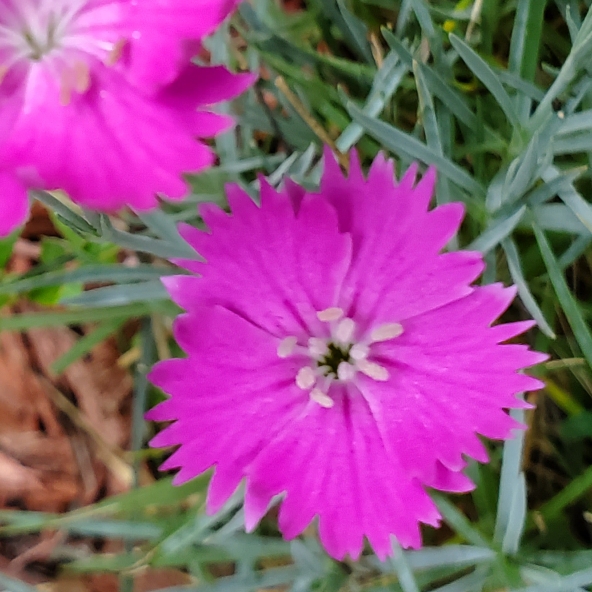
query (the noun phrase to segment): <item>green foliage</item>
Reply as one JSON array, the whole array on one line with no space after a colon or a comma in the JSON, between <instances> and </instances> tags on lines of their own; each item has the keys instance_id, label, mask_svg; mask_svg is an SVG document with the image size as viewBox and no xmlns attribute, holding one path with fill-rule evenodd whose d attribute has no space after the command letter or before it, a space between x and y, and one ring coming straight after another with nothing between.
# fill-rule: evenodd
<instances>
[{"instance_id":1,"label":"green foliage","mask_svg":"<svg viewBox=\"0 0 592 592\"><path fill-rule=\"evenodd\" d=\"M486 280L516 284L519 299L507 318L533 317L539 326L527 338L554 358L538 370L549 386L535 415L548 428L531 430L500 447L491 446L492 464L469 467L478 489L466 496L434 496L448 529L424 532L428 547L413 552L395 548L394 559L383 564L369 553L358 562L334 563L325 556L312 533L288 544L278 537L271 520L255 534L245 535L239 495L215 518L203 513L207 475L175 488L168 478L61 516L13 511L0 513L0 536L59 528L69 533L128 540L128 550L122 555L97 555L69 563L68 571L130 573L144 565L179 567L192 573L200 585L168 591L246 591L280 587L298 592L350 589L454 592L506 589L534 592L582 590L592 585L591 531L585 513L592 502L592 427L592 348L590 295L592 288L592 215L590 166L592 162L592 10L589 2L566 0L487 0L483 2L440 0L310 0L305 10L288 15L272 0L245 2L231 25L247 43L242 56L253 70L264 66L267 75L233 105L240 126L216 140L220 166L190 179L194 194L185 202L148 215L124 215L125 231L106 216L82 211L44 192L35 196L51 209L62 238L47 238L42 246L41 264L26 275L3 278L0 294L3 303L22 294L40 303L62 303L66 309L0 318L0 330L93 322L100 324L54 365L59 373L130 319L143 319L137 343L143 354L137 366L132 439L139 450L147 434L142 415L150 394L144 374L159 350L152 327L177 314L157 278L178 271L164 260L171 257L195 258L176 230L178 220L201 225L195 204L208 200L225 205L224 183L235 182L255 194L257 171L266 174L274 185L287 175L313 188L318 181L321 143L315 123L342 153L355 146L366 164L382 149L396 158L399 171L413 160L438 167L438 203L460 200L466 204L467 216L460 235L451 246L479 250L486 254ZM228 48L228 29L222 29L208 43L214 60L234 66L235 55ZM213 578L211 565L233 563L233 576ZM0 584L7 590L28 592L31 588L0 575ZM0 243L0 261L6 262L15 237ZM131 267L119 263L122 254L137 253L140 263ZM538 488L537 466L550 476L550 488ZM549 426L543 414L552 405L554 422ZM534 425L532 415L516 415ZM282 91L282 80L294 96ZM84 284L100 285L84 292Z\"/></svg>"}]
</instances>

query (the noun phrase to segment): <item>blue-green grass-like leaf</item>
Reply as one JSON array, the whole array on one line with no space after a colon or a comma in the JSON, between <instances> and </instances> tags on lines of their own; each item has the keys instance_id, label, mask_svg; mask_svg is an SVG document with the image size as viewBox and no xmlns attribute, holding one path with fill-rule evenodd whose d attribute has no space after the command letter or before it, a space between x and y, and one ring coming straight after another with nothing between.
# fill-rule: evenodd
<instances>
[{"instance_id":1,"label":"blue-green grass-like leaf","mask_svg":"<svg viewBox=\"0 0 592 592\"><path fill-rule=\"evenodd\" d=\"M432 149L424 144L416 138L380 120L368 116L351 102L346 105L354 120L361 124L367 132L378 140L390 150L396 154L412 160L418 159L426 163L435 165L439 173L445 176L458 186L472 194L484 195L484 187L463 169L445 157L438 154Z\"/></svg>"},{"instance_id":2,"label":"blue-green grass-like leaf","mask_svg":"<svg viewBox=\"0 0 592 592\"><path fill-rule=\"evenodd\" d=\"M548 272L549 278L557 296L560 305L564 312L582 352L588 363L592 366L592 336L588 326L576 301L569 288L552 250L543 231L535 221L533 228L540 252Z\"/></svg>"},{"instance_id":3,"label":"blue-green grass-like leaf","mask_svg":"<svg viewBox=\"0 0 592 592\"><path fill-rule=\"evenodd\" d=\"M451 44L476 77L484 84L494 97L505 114L512 126L518 127L520 123L511 99L498 77L490 66L471 48L465 42L455 35L451 33L450 38Z\"/></svg>"},{"instance_id":4,"label":"blue-green grass-like leaf","mask_svg":"<svg viewBox=\"0 0 592 592\"><path fill-rule=\"evenodd\" d=\"M486 253L497 246L513 232L520 222L526 210L526 206L522 206L516 210L513 214L499 220L494 220L483 233L468 245L467 249L479 251Z\"/></svg>"},{"instance_id":5,"label":"blue-green grass-like leaf","mask_svg":"<svg viewBox=\"0 0 592 592\"><path fill-rule=\"evenodd\" d=\"M87 291L75 296L62 299L61 304L80 307L110 307L125 306L130 304L166 300L169 298L168 293L159 279L134 284L130 284L102 287Z\"/></svg>"},{"instance_id":6,"label":"blue-green grass-like leaf","mask_svg":"<svg viewBox=\"0 0 592 592\"><path fill-rule=\"evenodd\" d=\"M525 277L522 268L518 251L514 242L509 238L502 241L502 245L506 258L511 277L518 290L518 296L527 310L543 333L552 339L556 338L555 333L545 318L544 314L536 301L529 287L529 283Z\"/></svg>"}]
</instances>

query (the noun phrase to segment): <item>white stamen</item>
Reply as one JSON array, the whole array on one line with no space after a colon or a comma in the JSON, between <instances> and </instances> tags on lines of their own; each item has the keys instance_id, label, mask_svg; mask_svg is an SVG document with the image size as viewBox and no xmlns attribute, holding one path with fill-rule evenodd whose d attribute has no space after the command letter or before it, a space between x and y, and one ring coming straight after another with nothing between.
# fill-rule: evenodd
<instances>
[{"instance_id":1,"label":"white stamen","mask_svg":"<svg viewBox=\"0 0 592 592\"><path fill-rule=\"evenodd\" d=\"M343 343L348 344L352 342L355 329L355 322L350 318L343 318L339 323L336 328L334 336L336 341Z\"/></svg>"},{"instance_id":2,"label":"white stamen","mask_svg":"<svg viewBox=\"0 0 592 592\"><path fill-rule=\"evenodd\" d=\"M369 347L366 345L361 343L357 343L352 346L349 352L350 357L357 362L366 359L369 353Z\"/></svg>"},{"instance_id":3,"label":"white stamen","mask_svg":"<svg viewBox=\"0 0 592 592\"><path fill-rule=\"evenodd\" d=\"M378 342L388 341L395 338L399 336L403 333L403 328L401 324L397 323L389 323L382 325L373 330L370 336L371 343Z\"/></svg>"},{"instance_id":4,"label":"white stamen","mask_svg":"<svg viewBox=\"0 0 592 592\"><path fill-rule=\"evenodd\" d=\"M341 308L337 307L331 307L321 311L317 312L317 317L320 321L325 322L329 322L338 320L343 317L344 312Z\"/></svg>"},{"instance_id":5,"label":"white stamen","mask_svg":"<svg viewBox=\"0 0 592 592\"><path fill-rule=\"evenodd\" d=\"M311 356L315 358L319 358L323 356L327 353L328 349L327 343L325 339L313 337L308 340L308 350Z\"/></svg>"},{"instance_id":6,"label":"white stamen","mask_svg":"<svg viewBox=\"0 0 592 592\"><path fill-rule=\"evenodd\" d=\"M303 390L307 390L311 389L314 385L316 381L316 376L314 371L310 366L305 366L299 370L296 376L296 384L299 388Z\"/></svg>"},{"instance_id":7,"label":"white stamen","mask_svg":"<svg viewBox=\"0 0 592 592\"><path fill-rule=\"evenodd\" d=\"M297 344L297 337L293 336L288 336L281 341L277 349L277 353L278 357L282 358L286 358L290 356L294 350L294 349Z\"/></svg>"},{"instance_id":8,"label":"white stamen","mask_svg":"<svg viewBox=\"0 0 592 592\"><path fill-rule=\"evenodd\" d=\"M310 399L318 404L324 408L330 408L334 406L334 401L325 393L318 388L314 388L310 394Z\"/></svg>"},{"instance_id":9,"label":"white stamen","mask_svg":"<svg viewBox=\"0 0 592 592\"><path fill-rule=\"evenodd\" d=\"M387 381L389 378L389 373L387 369L382 366L373 362L371 362L366 359L356 362L356 366L358 370L367 376L377 381Z\"/></svg>"},{"instance_id":10,"label":"white stamen","mask_svg":"<svg viewBox=\"0 0 592 592\"><path fill-rule=\"evenodd\" d=\"M337 376L339 380L343 381L347 381L353 379L356 373L356 367L348 362L343 361L339 363L337 370Z\"/></svg>"}]
</instances>

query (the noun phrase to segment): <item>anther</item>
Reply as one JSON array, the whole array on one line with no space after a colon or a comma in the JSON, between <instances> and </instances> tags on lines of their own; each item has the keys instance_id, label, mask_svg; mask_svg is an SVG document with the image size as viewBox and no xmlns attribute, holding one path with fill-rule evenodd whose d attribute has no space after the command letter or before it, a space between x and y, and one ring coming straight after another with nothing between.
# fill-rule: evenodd
<instances>
[{"instance_id":1,"label":"anther","mask_svg":"<svg viewBox=\"0 0 592 592\"><path fill-rule=\"evenodd\" d=\"M352 342L355 329L355 322L350 318L344 318L338 324L334 334L335 339L339 342L344 344L348 344Z\"/></svg>"},{"instance_id":2,"label":"anther","mask_svg":"<svg viewBox=\"0 0 592 592\"><path fill-rule=\"evenodd\" d=\"M374 379L374 380L383 382L389 380L389 373L387 369L382 366L373 362L371 362L366 359L356 362L356 366L358 370L370 378Z\"/></svg>"},{"instance_id":3,"label":"anther","mask_svg":"<svg viewBox=\"0 0 592 592\"><path fill-rule=\"evenodd\" d=\"M314 388L310 394L310 399L324 408L330 408L334 406L334 401L325 393L318 388Z\"/></svg>"},{"instance_id":4,"label":"anther","mask_svg":"<svg viewBox=\"0 0 592 592\"><path fill-rule=\"evenodd\" d=\"M401 324L397 323L389 323L382 325L373 330L370 336L371 343L378 342L388 341L395 338L399 336L403 333L403 328Z\"/></svg>"},{"instance_id":5,"label":"anther","mask_svg":"<svg viewBox=\"0 0 592 592\"><path fill-rule=\"evenodd\" d=\"M367 345L360 343L355 343L351 348L349 352L350 358L356 361L358 361L366 359L369 353L369 348Z\"/></svg>"},{"instance_id":6,"label":"anther","mask_svg":"<svg viewBox=\"0 0 592 592\"><path fill-rule=\"evenodd\" d=\"M90 71L89 67L87 63L82 61L76 61L72 67L73 79L74 84L74 88L79 94L83 94L89 89L91 81L90 78Z\"/></svg>"},{"instance_id":7,"label":"anther","mask_svg":"<svg viewBox=\"0 0 592 592\"><path fill-rule=\"evenodd\" d=\"M339 380L343 381L347 381L353 379L356 373L356 367L348 362L343 361L338 365L337 372L337 376Z\"/></svg>"},{"instance_id":8,"label":"anther","mask_svg":"<svg viewBox=\"0 0 592 592\"><path fill-rule=\"evenodd\" d=\"M119 60L123 54L123 50L127 42L127 39L121 39L115 43L107 56L105 60L105 65L110 67L116 64Z\"/></svg>"},{"instance_id":9,"label":"anther","mask_svg":"<svg viewBox=\"0 0 592 592\"><path fill-rule=\"evenodd\" d=\"M305 366L299 370L296 376L296 384L300 389L304 390L308 390L312 388L316 382L316 378L314 370L310 366Z\"/></svg>"},{"instance_id":10,"label":"anther","mask_svg":"<svg viewBox=\"0 0 592 592\"><path fill-rule=\"evenodd\" d=\"M319 338L313 337L308 340L308 350L311 356L315 358L319 358L323 356L328 352L328 348L326 340Z\"/></svg>"},{"instance_id":11,"label":"anther","mask_svg":"<svg viewBox=\"0 0 592 592\"><path fill-rule=\"evenodd\" d=\"M344 313L342 309L338 307L331 307L324 310L317 312L317 317L320 321L325 322L329 322L338 320L343 317Z\"/></svg>"},{"instance_id":12,"label":"anther","mask_svg":"<svg viewBox=\"0 0 592 592\"><path fill-rule=\"evenodd\" d=\"M293 336L288 336L282 340L279 344L277 349L277 353L278 357L282 358L286 358L290 356L294 350L294 349L297 344L297 337Z\"/></svg>"}]
</instances>

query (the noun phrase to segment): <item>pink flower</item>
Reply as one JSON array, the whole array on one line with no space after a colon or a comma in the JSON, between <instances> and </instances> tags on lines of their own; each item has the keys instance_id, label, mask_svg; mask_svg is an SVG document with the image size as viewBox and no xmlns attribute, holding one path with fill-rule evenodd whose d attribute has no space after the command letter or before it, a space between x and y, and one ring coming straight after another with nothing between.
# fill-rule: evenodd
<instances>
[{"instance_id":1,"label":"pink flower","mask_svg":"<svg viewBox=\"0 0 592 592\"><path fill-rule=\"evenodd\" d=\"M174 78L179 67L187 58L187 50L192 48L192 44L179 43L180 40L188 41L199 40L213 32L234 9L240 0L142 0L131 3L130 12L134 27L130 65L134 78L143 84L161 83L165 80L169 81Z\"/></svg>"},{"instance_id":2,"label":"pink flower","mask_svg":"<svg viewBox=\"0 0 592 592\"><path fill-rule=\"evenodd\" d=\"M128 204L139 210L156 207L156 192L177 200L188 192L181 173L199 171L212 164L214 156L208 147L195 139L213 136L233 124L231 118L209 112L208 105L239 95L253 80L252 75L234 75L221 67L200 67L179 61L176 47L171 43L150 47L150 7L161 20L163 36L181 29L188 34L207 32L222 18L221 7L232 7L227 1L210 2L212 18L205 18L206 25L189 29L185 24L189 16L187 1L167 10L167 2L120 0L0 0L0 162L5 170L10 169L29 187L65 190L75 202L87 207L110 211ZM160 78L155 73L147 83L140 67L144 54L150 58L158 48L162 62L172 64ZM202 22L202 14L210 14L202 2L194 6L193 21Z\"/></svg>"},{"instance_id":3,"label":"pink flower","mask_svg":"<svg viewBox=\"0 0 592 592\"><path fill-rule=\"evenodd\" d=\"M176 320L174 335L189 357L159 362L149 379L171 396L148 413L149 420L175 420L152 440L151 446L180 446L161 468L181 467L174 481L179 484L215 466L207 501L208 510L215 513L244 478L246 527L251 531L265 513L274 495L283 494L278 526L286 538L295 537L318 515L320 539L333 558L359 557L365 536L381 559L391 553L391 534L406 548L421 545L419 522L437 526L441 517L425 488L462 493L474 487L463 471L468 456L486 463L488 453L477 435L504 440L518 424L503 410L527 406L515 394L540 388L543 383L518 371L547 358L519 344L500 344L534 325L529 321L491 326L514 298L515 290L498 284L480 287L470 285L484 269L481 254L467 251L440 253L461 224L463 205L455 203L428 210L434 187L433 168L416 184L414 166L395 184L392 163L378 155L366 180L353 153L351 172L346 180L330 155L325 155L325 168L320 193L310 193L290 182L281 193L262 182L260 208L236 186L227 191L232 216L211 205L201 210L209 232L183 227L184 237L204 259L184 264L196 274L163 279L174 301L187 311Z\"/></svg>"}]
</instances>

